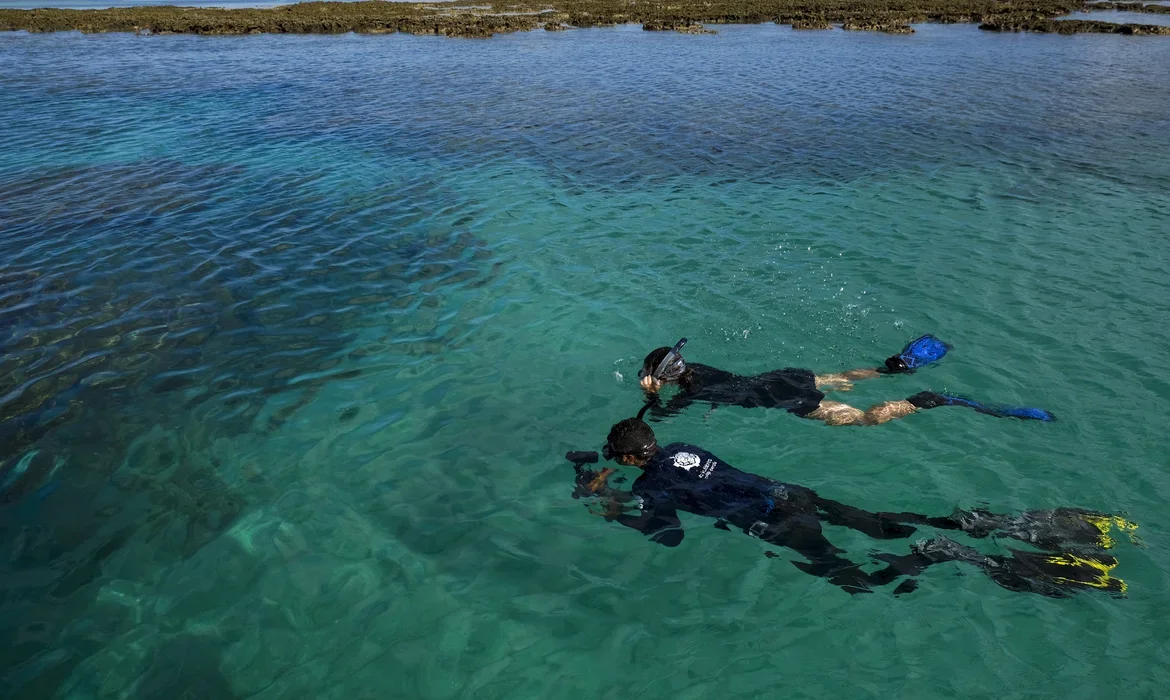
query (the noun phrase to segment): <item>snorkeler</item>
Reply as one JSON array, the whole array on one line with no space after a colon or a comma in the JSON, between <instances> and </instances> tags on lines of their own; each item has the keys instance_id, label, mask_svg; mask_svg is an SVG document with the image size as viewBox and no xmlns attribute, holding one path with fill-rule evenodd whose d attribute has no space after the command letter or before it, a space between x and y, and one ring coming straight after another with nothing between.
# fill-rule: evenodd
<instances>
[{"instance_id":1,"label":"snorkeler","mask_svg":"<svg viewBox=\"0 0 1170 700\"><path fill-rule=\"evenodd\" d=\"M706 365L685 362L680 352L687 339L683 338L673 348L659 347L647 355L639 372L639 383L652 403L651 414L654 420L676 415L692 403L709 403L712 409L721 404L749 408L782 408L800 417L821 420L831 426L877 425L927 409L943 406L964 406L992 416L1051 421L1056 419L1050 412L1034 408L986 405L963 397L924 391L904 399L884 402L863 410L841 402L825 401L825 391L852 389L852 381L874 378L887 374L906 374L941 360L951 347L931 335L925 335L906 345L902 352L887 359L881 367L856 369L838 373L817 375L806 369L785 368L753 376L741 376ZM679 391L663 405L657 393L667 384L677 384Z\"/></svg>"},{"instance_id":2,"label":"snorkeler","mask_svg":"<svg viewBox=\"0 0 1170 700\"><path fill-rule=\"evenodd\" d=\"M674 548L685 538L678 510L715 519L715 526L728 531L733 527L773 545L790 548L808 560L792 563L803 572L824 578L854 595L908 576L894 591L897 595L917 588L916 576L930 565L947 562L964 562L976 566L1003 588L1061 598L1090 587L1121 595L1126 583L1109 575L1118 562L1100 550L1113 545L1106 535L1112 525L1132 534L1133 525L1115 516L1074 509L1036 511L1014 518L981 511L958 511L950 517L932 517L912 513L870 512L821 497L809 488L775 481L737 469L701 448L677 442L660 448L650 426L638 418L628 418L611 427L602 455L608 460L643 470L628 492L611 488L606 481L613 469L594 472L583 465L598 461L596 452L572 452L566 455L577 471L577 487L573 497L600 496L602 508L597 514L643 533L653 541ZM903 539L917 532L914 524L961 531L980 537L1000 533L1044 548L1066 547L1069 551L1043 552L1009 550L1012 555L986 555L944 537L918 541L906 555L880 554L874 557L888 566L875 572L865 572L825 538L821 524L844 526L876 539Z\"/></svg>"}]
</instances>

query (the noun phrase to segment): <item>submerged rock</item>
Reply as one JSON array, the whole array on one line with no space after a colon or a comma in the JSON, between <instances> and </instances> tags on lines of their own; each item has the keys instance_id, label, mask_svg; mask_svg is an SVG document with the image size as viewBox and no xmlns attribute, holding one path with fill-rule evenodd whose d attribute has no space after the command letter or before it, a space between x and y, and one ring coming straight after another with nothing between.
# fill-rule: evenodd
<instances>
[{"instance_id":1,"label":"submerged rock","mask_svg":"<svg viewBox=\"0 0 1170 700\"><path fill-rule=\"evenodd\" d=\"M848 21L842 24L842 29L850 31L872 31L888 33L905 34L914 33L915 30L907 24L897 23L889 23L866 21L863 20L859 21Z\"/></svg>"},{"instance_id":2,"label":"submerged rock","mask_svg":"<svg viewBox=\"0 0 1170 700\"><path fill-rule=\"evenodd\" d=\"M831 30L833 27L831 23L822 17L820 18L814 18L794 20L791 25L794 30Z\"/></svg>"},{"instance_id":3,"label":"submerged rock","mask_svg":"<svg viewBox=\"0 0 1170 700\"><path fill-rule=\"evenodd\" d=\"M708 33L713 34L717 32L704 27L701 23L681 22L657 21L643 22L643 31L675 31L688 34L704 34Z\"/></svg>"}]
</instances>

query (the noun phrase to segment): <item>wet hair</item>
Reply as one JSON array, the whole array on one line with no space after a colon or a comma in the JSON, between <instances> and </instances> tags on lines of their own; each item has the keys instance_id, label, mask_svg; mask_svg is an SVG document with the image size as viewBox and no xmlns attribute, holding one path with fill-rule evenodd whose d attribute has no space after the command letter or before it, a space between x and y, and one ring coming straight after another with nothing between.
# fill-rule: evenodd
<instances>
[{"instance_id":1,"label":"wet hair","mask_svg":"<svg viewBox=\"0 0 1170 700\"><path fill-rule=\"evenodd\" d=\"M615 455L631 455L639 459L645 459L651 457L657 449L656 437L648 424L637 418L627 418L615 424L611 429L607 437L607 445Z\"/></svg>"}]
</instances>

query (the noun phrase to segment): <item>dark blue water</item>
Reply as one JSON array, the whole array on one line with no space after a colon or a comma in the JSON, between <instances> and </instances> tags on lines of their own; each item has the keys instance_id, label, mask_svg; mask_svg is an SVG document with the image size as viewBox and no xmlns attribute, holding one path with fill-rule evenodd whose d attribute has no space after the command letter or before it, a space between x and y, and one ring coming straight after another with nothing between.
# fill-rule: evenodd
<instances>
[{"instance_id":1,"label":"dark blue water","mask_svg":"<svg viewBox=\"0 0 1170 700\"><path fill-rule=\"evenodd\" d=\"M5 698L256 698L799 697L1158 697L1167 681L1167 454L1170 168L1170 42L1152 38L991 34L966 26L921 26L913 36L794 31L765 24L695 37L625 28L505 36L482 42L403 36L209 38L7 34L0 36L0 628ZM790 364L828 371L876 363L924 331L945 336L956 348L936 369L857 385L843 400L863 406L930 388L1052 408L1060 423L1021 423L945 408L870 429L836 429L778 412L700 409L655 426L661 441L695 441L742 468L809 487L858 507L941 513L983 503L999 511L1075 506L1127 513L1146 546L1120 538L1115 550L1128 598L1088 592L1063 601L1010 592L960 564L929 569L915 594L852 596L763 553L759 542L686 517L687 541L669 550L589 514L571 493L565 450L597 447L611 424L640 405L632 379L646 350L687 334L690 358L746 372ZM908 544L827 527L829 538L861 563L873 548L904 553ZM978 540L982 551L1002 554L1011 543Z\"/></svg>"}]
</instances>

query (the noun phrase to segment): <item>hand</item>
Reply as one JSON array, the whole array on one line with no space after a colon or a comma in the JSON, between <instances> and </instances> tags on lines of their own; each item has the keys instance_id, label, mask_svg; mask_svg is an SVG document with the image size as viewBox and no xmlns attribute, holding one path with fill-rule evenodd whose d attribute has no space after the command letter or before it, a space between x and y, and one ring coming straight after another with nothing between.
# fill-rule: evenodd
<instances>
[{"instance_id":1,"label":"hand","mask_svg":"<svg viewBox=\"0 0 1170 700\"><path fill-rule=\"evenodd\" d=\"M604 518L608 521L612 521L625 512L626 508L620 501L610 499L602 502L590 504L587 507L590 514Z\"/></svg>"},{"instance_id":2,"label":"hand","mask_svg":"<svg viewBox=\"0 0 1170 700\"><path fill-rule=\"evenodd\" d=\"M607 480L614 470L608 468L603 470L598 475L589 482L586 486L592 493L596 493L607 486Z\"/></svg>"},{"instance_id":3,"label":"hand","mask_svg":"<svg viewBox=\"0 0 1170 700\"><path fill-rule=\"evenodd\" d=\"M606 468L598 472L586 469L579 469L577 474L576 483L576 487L572 493L573 498L591 497L596 495L598 491L604 489L608 486L607 479L616 471L612 468Z\"/></svg>"},{"instance_id":4,"label":"hand","mask_svg":"<svg viewBox=\"0 0 1170 700\"><path fill-rule=\"evenodd\" d=\"M640 380L640 386L646 391L650 393L657 393L664 383L662 382L651 375L647 375Z\"/></svg>"}]
</instances>

